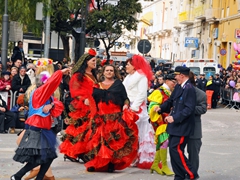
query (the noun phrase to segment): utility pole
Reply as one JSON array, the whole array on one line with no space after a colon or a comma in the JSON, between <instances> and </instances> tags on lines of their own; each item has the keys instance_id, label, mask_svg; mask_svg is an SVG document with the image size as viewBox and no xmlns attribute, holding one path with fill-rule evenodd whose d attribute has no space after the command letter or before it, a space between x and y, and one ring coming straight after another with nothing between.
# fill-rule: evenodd
<instances>
[{"instance_id":1,"label":"utility pole","mask_svg":"<svg viewBox=\"0 0 240 180\"><path fill-rule=\"evenodd\" d=\"M49 57L49 53L50 37L50 14L48 10L45 23L45 34L44 49L44 58L48 58ZM48 0L47 8L49 9L51 4L51 0Z\"/></svg>"},{"instance_id":2,"label":"utility pole","mask_svg":"<svg viewBox=\"0 0 240 180\"><path fill-rule=\"evenodd\" d=\"M2 42L1 55L1 59L3 67L3 70L6 70L7 66L7 60L8 44L8 24L9 18L7 12L8 6L8 2L9 1L5 0L5 7L2 24Z\"/></svg>"},{"instance_id":3,"label":"utility pole","mask_svg":"<svg viewBox=\"0 0 240 180\"><path fill-rule=\"evenodd\" d=\"M88 14L88 10L89 0L86 0L86 4L85 11L84 13L84 7L82 2L81 9L81 25L80 40L79 47L80 45L79 50L79 58L83 55L85 51L86 39L86 32L85 34L86 28L87 18Z\"/></svg>"}]
</instances>

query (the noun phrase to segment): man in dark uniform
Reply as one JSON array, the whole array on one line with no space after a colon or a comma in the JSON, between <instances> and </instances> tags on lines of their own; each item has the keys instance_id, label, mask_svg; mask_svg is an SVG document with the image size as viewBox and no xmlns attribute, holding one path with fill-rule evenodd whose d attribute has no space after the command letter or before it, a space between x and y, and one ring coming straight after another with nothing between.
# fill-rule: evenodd
<instances>
[{"instance_id":1,"label":"man in dark uniform","mask_svg":"<svg viewBox=\"0 0 240 180\"><path fill-rule=\"evenodd\" d=\"M194 121L196 101L196 94L195 89L189 80L189 75L190 69L186 67L180 66L175 67L175 78L178 83L175 87L169 99L163 103L160 107L156 107L155 111L158 111L158 113L171 112L164 120L168 122L167 131L169 135L169 149L172 167L175 174L174 180L198 179L199 177L196 171L192 166L189 161L184 154L184 150L188 141L189 137L193 134L194 125Z\"/></svg>"},{"instance_id":2,"label":"man in dark uniform","mask_svg":"<svg viewBox=\"0 0 240 180\"><path fill-rule=\"evenodd\" d=\"M200 74L200 78L197 85L198 88L205 92L206 91L206 87L207 81L205 78L205 74Z\"/></svg>"},{"instance_id":3,"label":"man in dark uniform","mask_svg":"<svg viewBox=\"0 0 240 180\"><path fill-rule=\"evenodd\" d=\"M213 80L213 84L216 86L214 86L215 88L213 96L212 100L213 98L212 104L212 108L216 108L217 106L217 102L219 101L220 97L220 88L222 83L222 79L221 81L219 74L215 74L215 78Z\"/></svg>"},{"instance_id":4,"label":"man in dark uniform","mask_svg":"<svg viewBox=\"0 0 240 180\"><path fill-rule=\"evenodd\" d=\"M198 88L196 86L195 82L193 78L191 78L191 71L190 74L190 79L191 83L195 86L196 94L196 98L195 117L195 123L194 134L190 136L190 137L187 144L187 149L189 160L194 169L198 172L199 166L199 155L202 144L201 137L202 139L202 132L201 115L206 113L207 109L207 100L206 93Z\"/></svg>"},{"instance_id":5,"label":"man in dark uniform","mask_svg":"<svg viewBox=\"0 0 240 180\"><path fill-rule=\"evenodd\" d=\"M198 86L199 80L198 75L196 74L194 74L194 78L196 86Z\"/></svg>"}]
</instances>

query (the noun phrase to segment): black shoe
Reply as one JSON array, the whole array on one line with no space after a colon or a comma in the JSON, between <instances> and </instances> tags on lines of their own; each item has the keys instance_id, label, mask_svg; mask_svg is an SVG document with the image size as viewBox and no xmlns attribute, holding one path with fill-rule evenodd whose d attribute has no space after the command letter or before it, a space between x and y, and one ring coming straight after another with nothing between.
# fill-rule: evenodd
<instances>
[{"instance_id":1,"label":"black shoe","mask_svg":"<svg viewBox=\"0 0 240 180\"><path fill-rule=\"evenodd\" d=\"M70 157L66 155L64 155L64 161L66 161L66 159L70 160L72 162L79 162L77 159Z\"/></svg>"},{"instance_id":2,"label":"black shoe","mask_svg":"<svg viewBox=\"0 0 240 180\"><path fill-rule=\"evenodd\" d=\"M186 175L185 179L183 180L196 180L200 178L199 175L195 175L194 178L195 179L190 179L189 175Z\"/></svg>"},{"instance_id":3,"label":"black shoe","mask_svg":"<svg viewBox=\"0 0 240 180\"><path fill-rule=\"evenodd\" d=\"M110 163L108 165L108 172L112 173L113 171L114 173L114 164Z\"/></svg>"},{"instance_id":4,"label":"black shoe","mask_svg":"<svg viewBox=\"0 0 240 180\"><path fill-rule=\"evenodd\" d=\"M91 167L87 168L87 171L90 172L94 172L95 170L95 168L94 167Z\"/></svg>"},{"instance_id":5,"label":"black shoe","mask_svg":"<svg viewBox=\"0 0 240 180\"><path fill-rule=\"evenodd\" d=\"M13 174L10 178L10 180L21 180L21 178L19 178L14 175Z\"/></svg>"},{"instance_id":6,"label":"black shoe","mask_svg":"<svg viewBox=\"0 0 240 180\"><path fill-rule=\"evenodd\" d=\"M85 163L89 161L84 157L83 153L82 155L81 153L78 157L79 162L81 163L81 162Z\"/></svg>"}]
</instances>

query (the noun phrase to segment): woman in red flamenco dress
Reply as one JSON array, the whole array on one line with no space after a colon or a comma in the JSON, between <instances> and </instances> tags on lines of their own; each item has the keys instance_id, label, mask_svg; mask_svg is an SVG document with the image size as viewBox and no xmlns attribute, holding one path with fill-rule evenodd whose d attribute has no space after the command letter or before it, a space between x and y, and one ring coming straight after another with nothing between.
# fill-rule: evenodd
<instances>
[{"instance_id":1,"label":"woman in red flamenco dress","mask_svg":"<svg viewBox=\"0 0 240 180\"><path fill-rule=\"evenodd\" d=\"M77 160L80 157L86 152L87 141L86 134L88 130L89 121L91 117L93 117L96 112L96 108L94 100L92 96L93 87L98 87L95 70L96 66L96 61L95 54L96 56L96 51L90 48L89 52L82 55L76 64L73 69L73 74L70 80L69 85L70 93L73 100L72 101L69 107L70 111L67 121L69 125L66 129L65 134L62 139L63 141L60 147L60 152L64 154L64 159L69 159L73 161Z\"/></svg>"},{"instance_id":2,"label":"woman in red flamenco dress","mask_svg":"<svg viewBox=\"0 0 240 180\"><path fill-rule=\"evenodd\" d=\"M99 77L105 79L99 84L100 88L94 88L93 93L93 97L95 100L97 107L97 113L91 121L91 127L86 135L86 137L89 141L86 147L88 152L84 155L84 159L87 159L87 163L85 163L85 166L89 172L96 171L105 171L112 172L115 170L121 170L129 166L136 157L138 148L138 130L137 126L135 122L138 118L136 114L128 110L129 102L126 91L122 83L119 79L120 76L114 66L110 65L103 66L103 74Z\"/></svg>"}]
</instances>

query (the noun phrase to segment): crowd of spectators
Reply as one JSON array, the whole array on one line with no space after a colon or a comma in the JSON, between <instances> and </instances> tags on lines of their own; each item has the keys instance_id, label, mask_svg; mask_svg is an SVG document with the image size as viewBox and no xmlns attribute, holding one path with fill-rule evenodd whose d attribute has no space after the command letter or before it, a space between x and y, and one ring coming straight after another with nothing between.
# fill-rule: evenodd
<instances>
[{"instance_id":1,"label":"crowd of spectators","mask_svg":"<svg viewBox=\"0 0 240 180\"><path fill-rule=\"evenodd\" d=\"M221 99L221 103L226 104L233 100L239 102L240 102L239 94L240 92L240 71L233 69L231 63L226 69L222 68L219 74L216 74L209 79L205 79L205 74L195 75L196 84L198 88L204 91L210 88L216 92L216 103ZM35 75L36 67L33 60L29 59L19 59L17 58L7 62L7 70L3 72L1 61L0 64L0 91L8 92L12 91L12 93L16 92L17 96L24 94L30 85L35 83ZM150 61L153 73L153 79L149 88L148 93L149 94L154 90L161 86L164 82L164 76L173 72L173 70L169 67L165 67L163 63L156 64L154 61ZM5 126L4 129L0 129L0 133L5 132L10 128L10 133L15 133L14 128L18 126L22 129L24 125L22 122L18 122L20 118L16 113L22 111L17 109L25 105L17 104L17 97L14 102L15 107L10 107L10 100L9 95L7 101L8 106L7 110L14 113L15 124L13 128ZM70 75L64 75L60 87L60 92L61 94L60 99L65 102L67 108L71 100L69 93L69 89L68 84L70 80ZM55 70L62 69L68 67L72 67L75 65L68 62L67 58L63 58L62 61L58 61L54 62ZM123 80L127 74L125 70L125 62L113 62L119 71L122 79ZM102 71L101 60L97 58L97 73L100 73ZM18 57L17 53L23 53L16 48L15 56ZM6 118L3 120L0 119L0 125L2 121L6 121ZM209 87L209 81L212 81L211 85ZM226 91L228 93L226 96Z\"/></svg>"},{"instance_id":2,"label":"crowd of spectators","mask_svg":"<svg viewBox=\"0 0 240 180\"><path fill-rule=\"evenodd\" d=\"M18 46L15 47L13 52L12 59L8 59L7 63L7 67L5 71L3 71L2 64L0 60L0 98L2 102L0 102L0 115L3 114L0 118L0 133L15 133L15 128L24 128L24 122L27 117L27 109L28 107L24 105L22 96L32 84L35 84L35 77L36 67L32 59L21 58L24 54L19 47L22 46L21 42L18 42ZM64 93L69 91L68 83L70 79L70 76L64 75L60 88L61 96L61 100L63 100ZM54 66L55 70L62 69L67 67L71 67L75 64L70 64L67 60L67 58L63 58L62 61L58 61L54 62ZM14 119L14 121L12 122L9 121ZM22 112L24 112L22 116Z\"/></svg>"},{"instance_id":3,"label":"crowd of spectators","mask_svg":"<svg viewBox=\"0 0 240 180\"><path fill-rule=\"evenodd\" d=\"M229 105L231 108L234 104L235 106L235 108L239 109L240 95L240 70L236 69L235 70L231 64L225 69L220 70L220 78L222 82L221 87L221 92L222 104Z\"/></svg>"}]
</instances>

